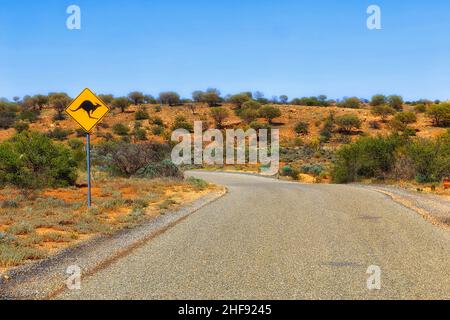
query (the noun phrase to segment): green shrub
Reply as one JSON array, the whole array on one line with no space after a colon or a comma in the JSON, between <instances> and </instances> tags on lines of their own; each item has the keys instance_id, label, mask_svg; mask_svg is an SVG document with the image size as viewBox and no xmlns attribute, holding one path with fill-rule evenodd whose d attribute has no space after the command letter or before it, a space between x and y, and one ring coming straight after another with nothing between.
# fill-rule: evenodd
<instances>
[{"instance_id":1,"label":"green shrub","mask_svg":"<svg viewBox=\"0 0 450 320\"><path fill-rule=\"evenodd\" d=\"M48 135L49 138L61 141L65 140L72 132L71 130L63 129L59 127L57 127L54 129L49 131L47 135Z\"/></svg>"},{"instance_id":2,"label":"green shrub","mask_svg":"<svg viewBox=\"0 0 450 320\"><path fill-rule=\"evenodd\" d=\"M186 118L185 118L182 116L177 116L174 123L172 127L173 132L174 131L178 129L184 129L190 132L193 132L193 126L192 124L187 122Z\"/></svg>"},{"instance_id":3,"label":"green shrub","mask_svg":"<svg viewBox=\"0 0 450 320\"><path fill-rule=\"evenodd\" d=\"M193 177L189 177L188 179L187 177L187 182L191 185L195 187L195 188L199 190L203 190L207 188L209 185L206 181Z\"/></svg>"},{"instance_id":4,"label":"green shrub","mask_svg":"<svg viewBox=\"0 0 450 320\"><path fill-rule=\"evenodd\" d=\"M157 126L159 126L164 127L164 123L162 119L159 117L154 117L150 122L152 123L149 123Z\"/></svg>"},{"instance_id":5,"label":"green shrub","mask_svg":"<svg viewBox=\"0 0 450 320\"><path fill-rule=\"evenodd\" d=\"M427 109L425 104L418 104L414 106L414 111L418 113L425 113Z\"/></svg>"},{"instance_id":6,"label":"green shrub","mask_svg":"<svg viewBox=\"0 0 450 320\"><path fill-rule=\"evenodd\" d=\"M18 118L23 121L27 121L31 123L32 123L36 122L39 118L40 114L40 111L38 110L22 110L19 114Z\"/></svg>"},{"instance_id":7,"label":"green shrub","mask_svg":"<svg viewBox=\"0 0 450 320\"><path fill-rule=\"evenodd\" d=\"M298 122L295 126L295 128L294 129L297 134L302 135L307 135L309 132L309 124L306 122Z\"/></svg>"},{"instance_id":8,"label":"green shrub","mask_svg":"<svg viewBox=\"0 0 450 320\"><path fill-rule=\"evenodd\" d=\"M135 138L139 141L146 141L147 139L147 134L146 130L141 128L138 128L134 130L134 134Z\"/></svg>"},{"instance_id":9,"label":"green shrub","mask_svg":"<svg viewBox=\"0 0 450 320\"><path fill-rule=\"evenodd\" d=\"M280 172L281 176L291 177L292 179L297 180L300 173L300 171L289 166L286 166L282 167Z\"/></svg>"},{"instance_id":10,"label":"green shrub","mask_svg":"<svg viewBox=\"0 0 450 320\"><path fill-rule=\"evenodd\" d=\"M440 103L442 104L433 105L428 108L427 115L432 119L435 126L450 126L450 103Z\"/></svg>"},{"instance_id":11,"label":"green shrub","mask_svg":"<svg viewBox=\"0 0 450 320\"><path fill-rule=\"evenodd\" d=\"M370 178L375 177L380 178L390 171L395 161L395 150L405 142L398 135L393 135L386 138L381 136L377 137L364 137L351 144L345 145L336 152L333 164L332 177L335 183L345 183L357 181L361 178Z\"/></svg>"},{"instance_id":12,"label":"green shrub","mask_svg":"<svg viewBox=\"0 0 450 320\"><path fill-rule=\"evenodd\" d=\"M267 119L269 123L272 123L273 119L280 117L282 114L279 108L270 106L263 106L259 111L260 116L263 118Z\"/></svg>"},{"instance_id":13,"label":"green shrub","mask_svg":"<svg viewBox=\"0 0 450 320\"><path fill-rule=\"evenodd\" d=\"M347 98L338 104L339 107L345 108L349 108L356 109L360 107L361 101L359 98L355 97L350 97L352 98Z\"/></svg>"},{"instance_id":14,"label":"green shrub","mask_svg":"<svg viewBox=\"0 0 450 320\"><path fill-rule=\"evenodd\" d=\"M153 164L157 164L170 157L170 148L168 144L154 143L155 142L149 143L133 144L122 142L104 142L95 146L92 151L92 162L102 170L110 172L110 174L122 176L145 175L145 172L138 172L142 169Z\"/></svg>"},{"instance_id":15,"label":"green shrub","mask_svg":"<svg viewBox=\"0 0 450 320\"><path fill-rule=\"evenodd\" d=\"M361 121L357 115L353 114L346 114L348 115L344 115L337 117L335 121L338 128L340 132L347 134L351 133L354 129L359 129L361 126Z\"/></svg>"},{"instance_id":16,"label":"green shrub","mask_svg":"<svg viewBox=\"0 0 450 320\"><path fill-rule=\"evenodd\" d=\"M164 129L165 131L164 127L160 126L157 125L152 128L152 134L158 136L162 136L164 133Z\"/></svg>"},{"instance_id":17,"label":"green shrub","mask_svg":"<svg viewBox=\"0 0 450 320\"><path fill-rule=\"evenodd\" d=\"M321 175L324 170L324 169L321 165L317 164L313 164L315 165L304 165L301 167L301 171L306 174L311 174L317 177Z\"/></svg>"},{"instance_id":18,"label":"green shrub","mask_svg":"<svg viewBox=\"0 0 450 320\"><path fill-rule=\"evenodd\" d=\"M0 185L10 184L25 189L36 189L48 187L63 187L75 184L77 176L77 164L70 150L66 147L59 144L55 144L46 136L38 133L25 131L15 136L11 139L5 142L0 144Z\"/></svg>"},{"instance_id":19,"label":"green shrub","mask_svg":"<svg viewBox=\"0 0 450 320\"><path fill-rule=\"evenodd\" d=\"M130 129L128 127L121 123L117 123L119 124L115 124L112 128L114 134L121 136L125 136L129 135Z\"/></svg>"},{"instance_id":20,"label":"green shrub","mask_svg":"<svg viewBox=\"0 0 450 320\"><path fill-rule=\"evenodd\" d=\"M8 129L12 126L13 126L17 118L17 112L18 110L16 105L4 102L0 102L0 129Z\"/></svg>"},{"instance_id":21,"label":"green shrub","mask_svg":"<svg viewBox=\"0 0 450 320\"><path fill-rule=\"evenodd\" d=\"M17 121L14 126L15 130L19 133L29 130L29 123L24 121Z\"/></svg>"},{"instance_id":22,"label":"green shrub","mask_svg":"<svg viewBox=\"0 0 450 320\"><path fill-rule=\"evenodd\" d=\"M136 111L135 116L135 120L146 120L150 118L149 114L146 109L145 107L141 107Z\"/></svg>"},{"instance_id":23,"label":"green shrub","mask_svg":"<svg viewBox=\"0 0 450 320\"><path fill-rule=\"evenodd\" d=\"M183 175L177 166L173 164L170 160L167 159L160 162L151 163L145 166L137 171L137 176L148 178L168 177L181 179Z\"/></svg>"}]
</instances>

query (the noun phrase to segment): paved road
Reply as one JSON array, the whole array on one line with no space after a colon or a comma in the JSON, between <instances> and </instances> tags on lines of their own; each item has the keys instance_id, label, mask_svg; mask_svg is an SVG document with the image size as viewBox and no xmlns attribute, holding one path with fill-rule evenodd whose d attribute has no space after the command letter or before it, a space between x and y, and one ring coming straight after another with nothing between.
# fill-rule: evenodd
<instances>
[{"instance_id":1,"label":"paved road","mask_svg":"<svg viewBox=\"0 0 450 320\"><path fill-rule=\"evenodd\" d=\"M352 299L407 299L450 298L450 233L428 223L416 213L394 202L384 195L355 186L304 185L251 176L219 173L196 173L194 175L228 187L229 194L199 211L173 228L83 281L81 291L67 292L57 298L72 299ZM373 264L382 269L382 289L374 292L367 289L367 270Z\"/></svg>"}]
</instances>

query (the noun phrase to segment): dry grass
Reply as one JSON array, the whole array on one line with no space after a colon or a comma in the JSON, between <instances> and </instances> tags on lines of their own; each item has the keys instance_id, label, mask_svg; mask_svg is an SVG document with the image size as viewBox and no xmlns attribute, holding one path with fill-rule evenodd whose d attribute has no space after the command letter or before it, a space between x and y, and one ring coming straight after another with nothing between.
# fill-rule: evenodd
<instances>
[{"instance_id":1,"label":"dry grass","mask_svg":"<svg viewBox=\"0 0 450 320\"><path fill-rule=\"evenodd\" d=\"M0 270L22 264L29 261L43 258L57 251L97 235L111 233L120 229L129 228L164 213L168 210L174 209L184 203L191 202L217 187L194 181L129 179L115 178L107 178L94 181L96 186L93 190L93 197L94 207L88 210L85 205L86 188L69 188L43 191L25 197L17 189L7 188L0 190L0 248Z\"/></svg>"}]
</instances>

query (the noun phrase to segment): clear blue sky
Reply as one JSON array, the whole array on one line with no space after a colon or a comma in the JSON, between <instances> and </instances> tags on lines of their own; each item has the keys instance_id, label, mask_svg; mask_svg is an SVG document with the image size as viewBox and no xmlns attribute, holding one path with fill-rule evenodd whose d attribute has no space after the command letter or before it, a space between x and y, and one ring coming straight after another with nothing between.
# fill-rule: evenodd
<instances>
[{"instance_id":1,"label":"clear blue sky","mask_svg":"<svg viewBox=\"0 0 450 320\"><path fill-rule=\"evenodd\" d=\"M9 97L63 90L74 96L86 86L99 93L126 94L134 89L155 95L164 90L175 90L187 98L193 90L216 86L225 94L241 91L262 90L267 96L286 94L290 97L325 94L332 98L354 95L366 98L376 93L401 94L407 99L429 98L438 99L450 99L450 2L442 0L344 0L188 0L45 0L35 1L0 0L0 96ZM381 6L383 30L371 31L366 28L366 9L371 3ZM72 4L80 5L82 14L82 30L69 31L66 27L66 8Z\"/></svg>"}]
</instances>

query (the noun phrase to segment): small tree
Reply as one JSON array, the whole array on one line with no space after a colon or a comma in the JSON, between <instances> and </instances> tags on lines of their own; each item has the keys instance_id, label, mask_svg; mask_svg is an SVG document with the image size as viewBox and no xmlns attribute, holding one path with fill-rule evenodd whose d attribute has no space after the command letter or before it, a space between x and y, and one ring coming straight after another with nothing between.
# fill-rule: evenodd
<instances>
[{"instance_id":1,"label":"small tree","mask_svg":"<svg viewBox=\"0 0 450 320\"><path fill-rule=\"evenodd\" d=\"M403 106L404 102L402 97L397 95L392 95L388 97L388 104L393 108L399 111L403 110Z\"/></svg>"},{"instance_id":2,"label":"small tree","mask_svg":"<svg viewBox=\"0 0 450 320\"><path fill-rule=\"evenodd\" d=\"M175 106L180 105L181 101L179 94L175 92L163 92L159 94L159 100L161 104L165 104L171 106Z\"/></svg>"},{"instance_id":3,"label":"small tree","mask_svg":"<svg viewBox=\"0 0 450 320\"><path fill-rule=\"evenodd\" d=\"M257 119L258 119L259 115L259 111L254 109L248 108L244 109L239 112L239 117L247 123L251 123Z\"/></svg>"},{"instance_id":4,"label":"small tree","mask_svg":"<svg viewBox=\"0 0 450 320\"><path fill-rule=\"evenodd\" d=\"M114 99L114 96L111 94L101 94L98 96L105 104L110 105L111 105Z\"/></svg>"},{"instance_id":5,"label":"small tree","mask_svg":"<svg viewBox=\"0 0 450 320\"><path fill-rule=\"evenodd\" d=\"M134 105L138 106L141 104L145 103L145 97L143 93L141 92L135 91L128 94L128 98Z\"/></svg>"},{"instance_id":6,"label":"small tree","mask_svg":"<svg viewBox=\"0 0 450 320\"><path fill-rule=\"evenodd\" d=\"M112 129L114 133L120 136L127 136L129 133L130 129L128 127L121 123L120 123L113 125Z\"/></svg>"},{"instance_id":7,"label":"small tree","mask_svg":"<svg viewBox=\"0 0 450 320\"><path fill-rule=\"evenodd\" d=\"M287 95L281 95L279 98L280 103L285 104L287 104L289 99Z\"/></svg>"},{"instance_id":8,"label":"small tree","mask_svg":"<svg viewBox=\"0 0 450 320\"><path fill-rule=\"evenodd\" d=\"M383 104L381 105L376 105L372 107L372 113L375 115L379 116L383 122L386 122L388 116L392 115L396 113L396 110L388 105Z\"/></svg>"},{"instance_id":9,"label":"small tree","mask_svg":"<svg viewBox=\"0 0 450 320\"><path fill-rule=\"evenodd\" d=\"M223 125L223 122L229 117L229 113L227 109L220 107L215 108L211 109L211 115L214 120L215 121L218 128L221 129Z\"/></svg>"},{"instance_id":10,"label":"small tree","mask_svg":"<svg viewBox=\"0 0 450 320\"><path fill-rule=\"evenodd\" d=\"M56 110L57 114L56 118L54 119L60 120L65 119L64 114L65 109L68 107L71 102L71 98L65 93L54 93L50 95L49 96L49 102L50 106Z\"/></svg>"},{"instance_id":11,"label":"small tree","mask_svg":"<svg viewBox=\"0 0 450 320\"><path fill-rule=\"evenodd\" d=\"M248 94L244 93L240 93L242 94L237 94L230 97L229 97L228 101L236 106L237 108L241 108L243 104L251 99Z\"/></svg>"},{"instance_id":12,"label":"small tree","mask_svg":"<svg viewBox=\"0 0 450 320\"><path fill-rule=\"evenodd\" d=\"M282 114L279 108L274 107L270 106L265 106L261 108L259 113L261 117L267 119L270 124L272 124L273 119L280 117Z\"/></svg>"},{"instance_id":13,"label":"small tree","mask_svg":"<svg viewBox=\"0 0 450 320\"><path fill-rule=\"evenodd\" d=\"M347 114L336 118L336 124L338 127L339 131L346 134L350 134L354 129L359 129L361 126L361 121L357 115L353 114Z\"/></svg>"},{"instance_id":14,"label":"small tree","mask_svg":"<svg viewBox=\"0 0 450 320\"><path fill-rule=\"evenodd\" d=\"M386 104L387 102L387 97L381 94L377 94L379 95L374 95L371 99L370 105L375 107L377 106L381 106Z\"/></svg>"},{"instance_id":15,"label":"small tree","mask_svg":"<svg viewBox=\"0 0 450 320\"><path fill-rule=\"evenodd\" d=\"M428 108L427 114L432 120L435 126L449 126L450 124L450 104L448 103L442 103L437 105L433 105Z\"/></svg>"},{"instance_id":16,"label":"small tree","mask_svg":"<svg viewBox=\"0 0 450 320\"><path fill-rule=\"evenodd\" d=\"M355 97L350 97L352 98L347 98L342 101L339 105L341 107L345 108L349 108L356 109L360 107L361 101L359 98Z\"/></svg>"},{"instance_id":17,"label":"small tree","mask_svg":"<svg viewBox=\"0 0 450 320\"><path fill-rule=\"evenodd\" d=\"M112 107L116 109L120 109L123 114L129 106L129 100L125 97L118 97L120 98L115 98L112 102Z\"/></svg>"}]
</instances>

